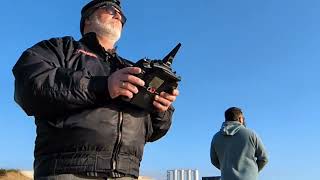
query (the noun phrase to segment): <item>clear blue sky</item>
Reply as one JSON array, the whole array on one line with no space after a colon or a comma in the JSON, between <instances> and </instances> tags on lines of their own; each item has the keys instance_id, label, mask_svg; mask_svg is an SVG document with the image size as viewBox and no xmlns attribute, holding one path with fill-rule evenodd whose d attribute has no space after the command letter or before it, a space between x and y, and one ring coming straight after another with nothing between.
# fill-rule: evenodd
<instances>
[{"instance_id":1,"label":"clear blue sky","mask_svg":"<svg viewBox=\"0 0 320 180\"><path fill-rule=\"evenodd\" d=\"M169 132L163 139L147 145L141 167L141 174L160 178L165 177L166 169L181 168L199 169L200 176L219 175L219 171L211 165L209 155L210 144L212 136L221 126L224 110L231 106L239 106L244 110L249 128L254 129L261 137L269 153L270 161L260 175L260 180L283 180L316 179L320 171L320 145L317 131L320 124L320 87L319 83L320 69L320 0L200 0L196 1L168 0L123 0L123 6L128 19L122 38L118 44L118 51L122 56L135 61L146 56L150 58L161 58L180 41L183 45L174 63L174 68L182 78L179 89L181 94L175 103L176 110L172 127ZM9 168L32 169L35 127L32 117L28 117L13 101L14 82L11 70L17 59L24 50L41 40L68 35L80 38L79 28L80 10L87 0L73 1L60 0L50 1L37 0L29 1L2 1L1 22L0 64L2 68L0 72L1 88L0 99L1 129L0 168Z\"/></svg>"}]
</instances>

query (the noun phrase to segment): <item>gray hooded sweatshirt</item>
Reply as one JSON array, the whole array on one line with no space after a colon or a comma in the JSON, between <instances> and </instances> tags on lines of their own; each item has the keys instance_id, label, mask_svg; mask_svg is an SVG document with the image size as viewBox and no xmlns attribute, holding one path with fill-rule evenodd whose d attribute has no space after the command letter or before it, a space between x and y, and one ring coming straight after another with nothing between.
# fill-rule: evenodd
<instances>
[{"instance_id":1,"label":"gray hooded sweatshirt","mask_svg":"<svg viewBox=\"0 0 320 180\"><path fill-rule=\"evenodd\" d=\"M217 168L221 170L221 180L258 180L258 172L265 166L268 161L267 154L263 145L259 137L251 130L242 125L240 122L234 121L227 121L222 124L220 131L215 134L212 140L210 153L211 159L212 164Z\"/></svg>"}]
</instances>

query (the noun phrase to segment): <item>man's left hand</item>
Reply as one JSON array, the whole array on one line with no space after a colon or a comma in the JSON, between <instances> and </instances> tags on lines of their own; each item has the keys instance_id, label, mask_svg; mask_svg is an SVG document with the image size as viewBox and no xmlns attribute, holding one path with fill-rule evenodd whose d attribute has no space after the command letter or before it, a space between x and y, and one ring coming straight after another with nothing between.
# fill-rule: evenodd
<instances>
[{"instance_id":1,"label":"man's left hand","mask_svg":"<svg viewBox=\"0 0 320 180\"><path fill-rule=\"evenodd\" d=\"M171 105L176 99L176 98L179 94L179 91L176 89L175 88L171 94L165 92L161 92L160 95L156 95L155 98L155 102L154 100L153 104L156 108L158 112L163 112L168 110L168 109Z\"/></svg>"}]
</instances>

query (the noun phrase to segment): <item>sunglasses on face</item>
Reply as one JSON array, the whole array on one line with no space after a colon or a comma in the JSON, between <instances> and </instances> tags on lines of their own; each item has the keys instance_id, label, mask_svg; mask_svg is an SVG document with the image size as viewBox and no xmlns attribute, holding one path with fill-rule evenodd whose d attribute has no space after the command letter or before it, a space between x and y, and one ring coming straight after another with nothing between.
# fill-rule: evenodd
<instances>
[{"instance_id":1,"label":"sunglasses on face","mask_svg":"<svg viewBox=\"0 0 320 180\"><path fill-rule=\"evenodd\" d=\"M102 6L101 9L103 9L109 14L113 16L117 15L118 13L120 16L120 20L122 24L125 24L126 20L127 20L123 13L116 8L116 7L109 5L107 6Z\"/></svg>"}]
</instances>

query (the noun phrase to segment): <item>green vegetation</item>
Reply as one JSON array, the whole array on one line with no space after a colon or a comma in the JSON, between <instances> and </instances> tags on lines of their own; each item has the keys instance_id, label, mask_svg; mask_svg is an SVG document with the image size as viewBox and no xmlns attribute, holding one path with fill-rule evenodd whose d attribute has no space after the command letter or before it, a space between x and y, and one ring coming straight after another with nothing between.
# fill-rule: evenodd
<instances>
[{"instance_id":1,"label":"green vegetation","mask_svg":"<svg viewBox=\"0 0 320 180\"><path fill-rule=\"evenodd\" d=\"M4 169L0 169L0 176L5 176L6 174L6 170Z\"/></svg>"},{"instance_id":2,"label":"green vegetation","mask_svg":"<svg viewBox=\"0 0 320 180\"><path fill-rule=\"evenodd\" d=\"M0 169L0 176L5 176L6 174L10 172L14 172L18 173L20 171L17 169Z\"/></svg>"}]
</instances>

